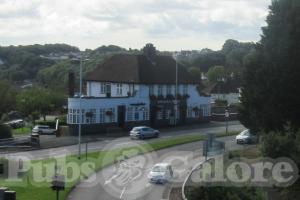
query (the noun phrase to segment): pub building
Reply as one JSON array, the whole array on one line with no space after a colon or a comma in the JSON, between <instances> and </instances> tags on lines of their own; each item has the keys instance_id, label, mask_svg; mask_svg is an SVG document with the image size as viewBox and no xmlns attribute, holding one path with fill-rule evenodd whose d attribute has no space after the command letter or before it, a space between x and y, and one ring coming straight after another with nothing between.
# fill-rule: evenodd
<instances>
[{"instance_id":1,"label":"pub building","mask_svg":"<svg viewBox=\"0 0 300 200\"><path fill-rule=\"evenodd\" d=\"M133 127L145 125L157 128L167 126L176 126L206 122L210 120L211 113L210 102L212 97L205 95L202 91L201 82L200 78L193 76L187 72L186 68L176 62L171 56L161 55L157 55L155 48L152 44L148 44L143 48L143 53L138 55L128 54L119 54L113 56L93 71L87 74L84 81L84 89L85 93L80 100L79 96L71 95L68 99L68 124L72 133L77 134L78 128L78 124L82 123L82 132L86 134L95 134L108 133L112 130L128 130ZM74 80L69 81L74 84ZM74 78L74 75L69 77Z\"/></svg>"}]
</instances>

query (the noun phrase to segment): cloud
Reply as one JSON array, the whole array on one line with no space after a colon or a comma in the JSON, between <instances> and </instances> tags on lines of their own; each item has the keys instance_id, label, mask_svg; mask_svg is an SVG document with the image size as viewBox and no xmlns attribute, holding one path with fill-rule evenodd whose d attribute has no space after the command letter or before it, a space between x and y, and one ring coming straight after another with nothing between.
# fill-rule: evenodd
<instances>
[{"instance_id":1,"label":"cloud","mask_svg":"<svg viewBox=\"0 0 300 200\"><path fill-rule=\"evenodd\" d=\"M182 46L184 40L189 41L187 44L192 44L191 40L200 41L204 38L210 41L220 40L224 40L228 37L245 40L258 40L260 33L260 27L265 24L265 18L268 13L267 7L271 0L266 1L258 0L219 0L215 1L209 0L126 0L79 0L75 1L71 0L0 0L0 35L1 41L0 45L36 43L64 42L79 46L82 48L94 48L98 45L111 43L128 47L140 48L145 42L152 41L159 42L158 46L164 49L174 48L174 44L168 45L162 40L176 39L181 42L178 45L177 49L184 48L189 48L189 46ZM222 41L211 42L210 48L217 48Z\"/></svg>"}]
</instances>

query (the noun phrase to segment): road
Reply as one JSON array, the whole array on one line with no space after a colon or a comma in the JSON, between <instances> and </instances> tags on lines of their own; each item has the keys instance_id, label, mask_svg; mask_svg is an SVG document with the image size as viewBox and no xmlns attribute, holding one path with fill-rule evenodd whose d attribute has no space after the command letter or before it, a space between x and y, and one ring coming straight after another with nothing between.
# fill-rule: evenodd
<instances>
[{"instance_id":1,"label":"road","mask_svg":"<svg viewBox=\"0 0 300 200\"><path fill-rule=\"evenodd\" d=\"M78 145L70 145L72 146L67 146L55 148L39 150L27 151L28 152L10 153L3 154L1 155L14 156L25 156L33 160L41 159L50 158L64 154L69 155L78 153ZM192 135L212 133L220 133L225 132L225 123L221 122L216 122L213 126L202 128L191 129L185 130L178 130L166 131L162 132L160 138L147 140L147 142L152 142L157 140L170 138L175 136L186 135ZM113 138L106 138L100 141L92 142L88 143L88 151L90 152L97 151L101 150L113 142L115 143L117 142L120 144L115 146L117 149L123 146L127 146L132 142L128 137L122 137L117 139ZM228 131L239 131L244 129L243 125L241 125L238 121L229 122ZM82 152L85 153L85 144L82 144Z\"/></svg>"},{"instance_id":2,"label":"road","mask_svg":"<svg viewBox=\"0 0 300 200\"><path fill-rule=\"evenodd\" d=\"M182 183L185 178L194 165L205 160L202 156L202 142L195 142L166 149L131 158L124 161L108 167L95 174L85 181L79 184L70 194L68 199L71 200L134 200L136 199L141 200L153 200L168 199L170 183L164 185L150 184L147 179L147 175L155 163L162 162L166 162L171 163L174 171L174 175L173 184ZM225 142L227 150L238 149L243 147L235 144L234 136L230 136L217 139Z\"/></svg>"}]
</instances>

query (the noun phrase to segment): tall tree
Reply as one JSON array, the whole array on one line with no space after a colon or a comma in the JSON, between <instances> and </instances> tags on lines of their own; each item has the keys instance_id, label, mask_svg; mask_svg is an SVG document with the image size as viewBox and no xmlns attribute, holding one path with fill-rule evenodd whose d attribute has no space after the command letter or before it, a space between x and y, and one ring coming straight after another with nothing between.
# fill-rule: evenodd
<instances>
[{"instance_id":1,"label":"tall tree","mask_svg":"<svg viewBox=\"0 0 300 200\"><path fill-rule=\"evenodd\" d=\"M243 87L242 98L242 109L241 107L242 121L244 124L269 131L274 130L284 131L288 126L294 130L299 129L300 125L300 91L299 87L300 83L300 55L300 0L273 0L272 4L269 8L270 12L267 18L267 26L263 28L263 33L261 43L257 45L256 53L248 60Z\"/></svg>"}]
</instances>

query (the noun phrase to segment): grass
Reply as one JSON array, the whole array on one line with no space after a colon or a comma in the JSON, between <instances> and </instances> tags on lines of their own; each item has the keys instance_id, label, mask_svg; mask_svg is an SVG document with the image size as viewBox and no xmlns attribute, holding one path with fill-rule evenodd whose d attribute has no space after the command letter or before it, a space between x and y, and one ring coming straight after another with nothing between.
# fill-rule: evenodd
<instances>
[{"instance_id":1,"label":"grass","mask_svg":"<svg viewBox=\"0 0 300 200\"><path fill-rule=\"evenodd\" d=\"M23 128L12 129L12 134L15 135L29 135L31 132L31 128L29 127L21 127Z\"/></svg>"},{"instance_id":2,"label":"grass","mask_svg":"<svg viewBox=\"0 0 300 200\"><path fill-rule=\"evenodd\" d=\"M51 178L54 174L54 166L55 160L50 158L51 159L37 160L32 162L36 169L34 170L30 170L25 174L23 175L22 180L18 183L3 179L4 178L0 179L0 186L8 187L12 190L17 191L17 199L22 200L51 200L55 199L55 192L50 189ZM181 136L175 137L168 139L162 139L158 141L152 142L138 146L116 149L109 151L103 151L88 153L87 161L93 163L95 167L95 171L99 171L104 167L109 165L113 163L117 157L125 154L128 158L136 155L171 147L178 145L194 142L204 140L206 136L200 135L188 135L186 136ZM60 193L60 199L67 199L68 194L77 183L81 180L77 178L71 181L66 184L66 190ZM78 160L75 155L63 157L66 159L66 163L64 165L72 163L72 162L83 166L82 164L86 162L85 159ZM233 135L237 135L237 132L232 132L228 134L220 134L216 137L221 137ZM77 173L69 170L64 173L67 177L72 177L73 173ZM32 181L35 176L45 178L40 182ZM80 173L83 179L88 177L93 172L85 174ZM48 165L48 169L46 173L46 171Z\"/></svg>"}]
</instances>

